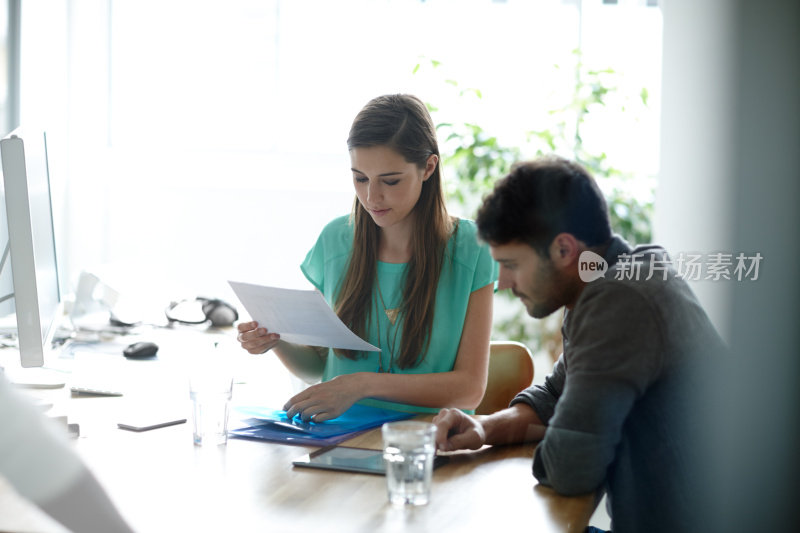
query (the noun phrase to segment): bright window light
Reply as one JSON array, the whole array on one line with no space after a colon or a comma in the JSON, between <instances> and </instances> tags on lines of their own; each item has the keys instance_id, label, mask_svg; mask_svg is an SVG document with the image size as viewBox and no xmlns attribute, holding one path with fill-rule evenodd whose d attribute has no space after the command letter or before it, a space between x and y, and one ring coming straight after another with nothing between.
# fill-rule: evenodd
<instances>
[{"instance_id":1,"label":"bright window light","mask_svg":"<svg viewBox=\"0 0 800 533\"><path fill-rule=\"evenodd\" d=\"M444 1L388 0L296 1L230 0L224 3L191 0L74 3L65 1L23 4L22 121L46 122L53 149L52 178L65 288L73 287L81 270L105 266L125 274L118 277L144 286L165 301L187 294L230 297L226 279L305 287L298 265L327 220L350 211L353 194L345 141L353 117L371 97L390 92L412 92L438 108L435 121L475 122L510 146L524 142L526 133L548 119L548 111L567 101L575 81L575 48L582 47L584 63L617 71L627 93L648 87L651 106L634 121L626 116L586 128L587 142L597 143L622 165L653 175L658 164L658 106L661 24L660 10L637 3L604 7L600 1ZM478 89L482 97L457 97L462 89Z\"/></svg>"}]
</instances>

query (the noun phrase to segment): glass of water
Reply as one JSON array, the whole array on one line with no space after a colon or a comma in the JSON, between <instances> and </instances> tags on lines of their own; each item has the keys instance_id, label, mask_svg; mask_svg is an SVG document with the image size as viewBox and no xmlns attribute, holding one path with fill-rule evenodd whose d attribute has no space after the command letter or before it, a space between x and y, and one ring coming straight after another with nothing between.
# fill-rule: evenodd
<instances>
[{"instance_id":1,"label":"glass of water","mask_svg":"<svg viewBox=\"0 0 800 533\"><path fill-rule=\"evenodd\" d=\"M227 430L229 406L232 397L233 375L230 366L223 356L214 350L199 350L191 368L189 377L190 395L192 402L194 431L193 436L195 445L202 446L215 446L227 443Z\"/></svg>"},{"instance_id":2,"label":"glass of water","mask_svg":"<svg viewBox=\"0 0 800 533\"><path fill-rule=\"evenodd\" d=\"M435 451L435 438L436 428L434 424L418 421L400 421L383 424L382 429L383 445L388 495L390 502L396 504L425 505L429 501Z\"/></svg>"},{"instance_id":3,"label":"glass of water","mask_svg":"<svg viewBox=\"0 0 800 533\"><path fill-rule=\"evenodd\" d=\"M190 381L190 397L192 401L194 430L193 437L195 445L202 446L210 445L215 446L227 443L227 427L229 411L229 405L232 395L232 377L223 378L217 379L194 379Z\"/></svg>"}]
</instances>

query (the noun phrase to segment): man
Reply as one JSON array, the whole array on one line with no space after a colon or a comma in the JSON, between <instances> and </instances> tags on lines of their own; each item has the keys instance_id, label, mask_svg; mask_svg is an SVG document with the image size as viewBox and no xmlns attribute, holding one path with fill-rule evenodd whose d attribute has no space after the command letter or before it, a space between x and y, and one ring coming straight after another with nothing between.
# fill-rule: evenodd
<instances>
[{"instance_id":1,"label":"man","mask_svg":"<svg viewBox=\"0 0 800 533\"><path fill-rule=\"evenodd\" d=\"M687 284L676 275L663 248L652 246L632 248L618 236L612 235L605 200L591 176L580 165L553 156L516 166L483 202L476 219L480 238L489 243L492 255L500 266L498 289L510 288L536 319L566 307L562 326L563 352L543 386L534 386L520 393L506 410L484 417L470 417L455 409L444 409L433 419L438 427L437 444L441 450L478 449L484 445L541 440L533 459L533 476L565 496L606 490L613 532L643 531L686 531L694 528L693 509L701 494L693 470L697 463L699 427L691 394L704 386L697 371L709 355L724 349L721 340Z\"/></svg>"}]
</instances>

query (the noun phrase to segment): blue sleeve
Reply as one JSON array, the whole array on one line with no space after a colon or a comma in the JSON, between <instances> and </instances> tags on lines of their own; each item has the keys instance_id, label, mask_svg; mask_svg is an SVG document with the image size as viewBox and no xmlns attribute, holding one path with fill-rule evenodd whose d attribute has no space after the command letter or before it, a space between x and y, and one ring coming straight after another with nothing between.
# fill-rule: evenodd
<instances>
[{"instance_id":1,"label":"blue sleeve","mask_svg":"<svg viewBox=\"0 0 800 533\"><path fill-rule=\"evenodd\" d=\"M314 246L310 249L300 267L307 280L319 290L323 292L324 280L325 252L323 233L318 238Z\"/></svg>"},{"instance_id":2,"label":"blue sleeve","mask_svg":"<svg viewBox=\"0 0 800 533\"><path fill-rule=\"evenodd\" d=\"M474 291L487 285L496 282L498 278L498 265L491 256L487 244L479 243L480 248L478 255L471 291Z\"/></svg>"},{"instance_id":3,"label":"blue sleeve","mask_svg":"<svg viewBox=\"0 0 800 533\"><path fill-rule=\"evenodd\" d=\"M470 288L470 293L498 280L499 266L491 256L488 245L479 239L477 233L477 227L474 221L466 219L459 219L456 240L456 255L463 264L472 271L472 278Z\"/></svg>"},{"instance_id":4,"label":"blue sleeve","mask_svg":"<svg viewBox=\"0 0 800 533\"><path fill-rule=\"evenodd\" d=\"M314 245L309 251L300 266L301 270L310 283L324 294L330 303L337 285L341 282L340 278L344 273L352 246L353 232L348 215L344 215L333 220L324 227Z\"/></svg>"}]
</instances>

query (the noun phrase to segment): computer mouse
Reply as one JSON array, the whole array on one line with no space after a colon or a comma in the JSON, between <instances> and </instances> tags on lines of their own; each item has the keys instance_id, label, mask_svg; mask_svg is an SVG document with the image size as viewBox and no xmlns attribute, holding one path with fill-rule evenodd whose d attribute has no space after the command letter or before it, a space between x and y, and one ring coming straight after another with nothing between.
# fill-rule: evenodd
<instances>
[{"instance_id":1,"label":"computer mouse","mask_svg":"<svg viewBox=\"0 0 800 533\"><path fill-rule=\"evenodd\" d=\"M155 343L142 341L133 343L127 346L123 351L124 356L130 358L141 358L153 356L157 353L158 347Z\"/></svg>"}]
</instances>

